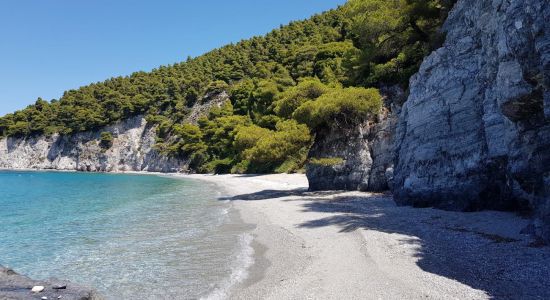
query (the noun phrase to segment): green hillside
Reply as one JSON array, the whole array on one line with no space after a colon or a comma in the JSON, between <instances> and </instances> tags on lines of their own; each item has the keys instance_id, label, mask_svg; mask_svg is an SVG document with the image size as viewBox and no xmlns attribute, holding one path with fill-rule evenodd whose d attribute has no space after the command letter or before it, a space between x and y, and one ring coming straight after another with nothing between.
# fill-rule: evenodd
<instances>
[{"instance_id":1,"label":"green hillside","mask_svg":"<svg viewBox=\"0 0 550 300\"><path fill-rule=\"evenodd\" d=\"M201 172L291 172L302 168L315 132L325 127L360 122L376 113L381 108L381 98L377 88L381 85L399 84L406 87L410 76L416 72L421 61L443 38L437 32L452 3L448 0L351 0L343 6L303 21L293 22L262 37L256 37L220 48L178 64L160 67L150 72L138 72L126 77L119 77L65 92L59 100L45 101L39 98L35 104L0 119L0 136L25 137L35 135L59 133L65 135L99 128L135 115L144 114L149 122L158 124L158 150L167 155L190 159L195 170ZM232 100L200 120L198 125L184 124L183 121L194 104L204 99L204 95L218 93L226 90Z\"/></svg>"}]
</instances>

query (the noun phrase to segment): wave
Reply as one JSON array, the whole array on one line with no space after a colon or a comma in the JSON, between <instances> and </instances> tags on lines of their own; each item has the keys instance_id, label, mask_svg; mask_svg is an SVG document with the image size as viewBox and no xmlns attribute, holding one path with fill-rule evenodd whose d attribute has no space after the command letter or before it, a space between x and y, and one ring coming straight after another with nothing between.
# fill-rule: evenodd
<instances>
[{"instance_id":1,"label":"wave","mask_svg":"<svg viewBox=\"0 0 550 300\"><path fill-rule=\"evenodd\" d=\"M244 233L239 236L239 249L233 256L230 276L221 282L218 287L207 296L202 298L204 300L217 300L226 299L229 295L230 291L233 287L247 279L249 274L248 270L254 264L254 249L252 246L253 236L249 233Z\"/></svg>"}]
</instances>

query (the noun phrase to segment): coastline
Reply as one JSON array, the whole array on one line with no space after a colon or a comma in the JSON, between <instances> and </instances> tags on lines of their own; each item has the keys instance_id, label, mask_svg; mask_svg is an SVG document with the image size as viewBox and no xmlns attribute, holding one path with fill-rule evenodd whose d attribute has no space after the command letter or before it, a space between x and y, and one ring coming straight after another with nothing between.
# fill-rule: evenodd
<instances>
[{"instance_id":1,"label":"coastline","mask_svg":"<svg viewBox=\"0 0 550 300\"><path fill-rule=\"evenodd\" d=\"M530 220L512 213L489 211L471 213L451 212L428 208L397 207L390 194L333 191L323 192L307 192L307 180L303 174L247 175L210 175L140 172L118 172L124 174L151 175L205 181L219 185L219 201L230 201L232 214L248 225L253 239L246 242L247 252L253 259L241 265L229 278L229 284L204 299L418 299L422 298L437 299L550 298L550 251L548 247L541 247L525 229L530 224ZM29 170L34 171L56 171L52 170Z\"/></svg>"}]
</instances>

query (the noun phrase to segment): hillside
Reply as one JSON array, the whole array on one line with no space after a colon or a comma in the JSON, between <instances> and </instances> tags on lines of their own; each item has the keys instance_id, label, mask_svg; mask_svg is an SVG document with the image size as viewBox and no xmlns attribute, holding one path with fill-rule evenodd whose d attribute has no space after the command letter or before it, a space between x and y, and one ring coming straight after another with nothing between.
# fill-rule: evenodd
<instances>
[{"instance_id":1,"label":"hillside","mask_svg":"<svg viewBox=\"0 0 550 300\"><path fill-rule=\"evenodd\" d=\"M317 132L336 126L346 126L372 119L380 110L382 97L377 89L383 86L398 85L406 89L411 75L417 71L422 59L442 41L438 31L453 1L438 0L415 1L351 0L346 5L302 21L293 22L262 37L257 37L220 48L178 64L160 67L150 72L137 72L129 76L115 78L66 92L59 100L45 101L39 98L35 104L0 119L0 136L20 138L60 135L68 138L80 132L95 131L136 116L145 116L148 126L154 126L156 133L156 150L162 155L170 158L188 160L190 170L201 172L292 172L303 168L310 147ZM224 93L229 93L229 101L224 102L190 122L189 115L199 106ZM112 146L113 134L105 131L100 137L99 146L105 150Z\"/></svg>"},{"instance_id":2,"label":"hillside","mask_svg":"<svg viewBox=\"0 0 550 300\"><path fill-rule=\"evenodd\" d=\"M280 28L263 37L257 37L218 49L199 57L147 73L142 72L69 91L58 101L47 102L40 100L26 109L0 118L0 168L28 168L91 171L144 171L222 173L261 173L306 171L311 190L333 190L392 191L396 202L409 205L467 211L490 209L521 211L536 217L529 231L550 241L550 168L550 110L549 77L550 47L548 22L550 7L545 0L488 1L459 0L447 16L454 1L413 1L351 0L344 6Z\"/></svg>"}]
</instances>

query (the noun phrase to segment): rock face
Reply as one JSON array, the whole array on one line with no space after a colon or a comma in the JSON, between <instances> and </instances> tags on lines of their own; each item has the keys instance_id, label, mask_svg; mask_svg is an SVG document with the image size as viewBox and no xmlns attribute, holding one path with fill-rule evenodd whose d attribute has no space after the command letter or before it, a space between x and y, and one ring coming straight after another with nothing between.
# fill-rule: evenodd
<instances>
[{"instance_id":1,"label":"rock face","mask_svg":"<svg viewBox=\"0 0 550 300\"><path fill-rule=\"evenodd\" d=\"M137 116L99 130L80 133L69 136L62 136L56 135L49 137L42 136L23 139L15 138L0 139L0 168L19 169L46 169L111 172L124 171L176 172L186 170L186 162L168 158L158 153L154 148L156 136L156 127L148 125L143 116ZM111 132L114 138L112 146L107 150L100 146L100 132Z\"/></svg>"},{"instance_id":2,"label":"rock face","mask_svg":"<svg viewBox=\"0 0 550 300\"><path fill-rule=\"evenodd\" d=\"M40 136L22 139L12 137L0 140L0 169L40 169L71 170L93 172L113 172L136 171L161 172L188 172L188 161L165 157L154 148L156 141L156 126L147 124L143 116L136 116L98 130L79 133L68 136L54 135L50 137ZM185 121L189 123L196 124L199 118L205 115L214 107L220 107L230 99L226 91L208 93L197 103L192 107L189 115ZM110 132L114 138L112 146L107 149L102 148L100 144L100 137L102 132Z\"/></svg>"},{"instance_id":3,"label":"rock face","mask_svg":"<svg viewBox=\"0 0 550 300\"><path fill-rule=\"evenodd\" d=\"M97 292L92 289L76 285L69 282L52 279L44 281L40 281L32 280L24 276L17 274L13 270L4 268L0 266L0 299L24 300L29 299L40 299L44 297L48 299L81 300L99 300L103 299ZM34 289L42 291L34 293L30 290L37 286L41 286L45 289ZM63 289L55 289L58 287L66 287Z\"/></svg>"},{"instance_id":4,"label":"rock face","mask_svg":"<svg viewBox=\"0 0 550 300\"><path fill-rule=\"evenodd\" d=\"M396 134L396 163L393 182L395 199L398 203L417 206L432 206L454 210L509 209L517 210L526 209L534 210L539 218L536 224L537 232L550 241L550 2L546 0L458 0L444 27L447 37L444 45L425 59L418 73L411 79L410 94L402 109Z\"/></svg>"},{"instance_id":5,"label":"rock face","mask_svg":"<svg viewBox=\"0 0 550 300\"><path fill-rule=\"evenodd\" d=\"M387 190L393 167L393 155L394 135L400 103L404 97L404 92L396 87L381 89L384 99L384 109L375 120L365 122L356 126L345 128L331 128L317 134L315 141L308 156L312 159L326 158L333 159L341 159L338 164L322 164L308 163L306 174L308 178L310 190L345 190L378 191Z\"/></svg>"},{"instance_id":6,"label":"rock face","mask_svg":"<svg viewBox=\"0 0 550 300\"><path fill-rule=\"evenodd\" d=\"M184 121L196 125L200 117L207 116L211 109L215 108L219 108L223 106L226 102L230 100L229 94L225 91L215 92L208 93L197 102L193 106L190 113Z\"/></svg>"}]
</instances>

